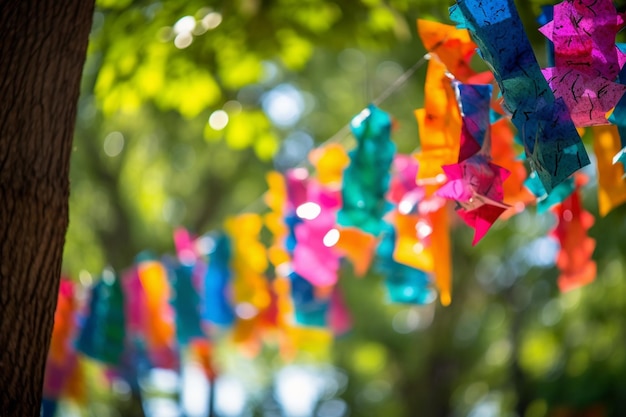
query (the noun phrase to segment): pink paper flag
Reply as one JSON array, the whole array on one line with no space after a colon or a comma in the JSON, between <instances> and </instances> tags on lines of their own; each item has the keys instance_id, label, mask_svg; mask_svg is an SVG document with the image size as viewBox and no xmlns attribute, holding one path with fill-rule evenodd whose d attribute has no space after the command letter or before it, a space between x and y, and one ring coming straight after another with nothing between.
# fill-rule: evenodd
<instances>
[{"instance_id":1,"label":"pink paper flag","mask_svg":"<svg viewBox=\"0 0 626 417\"><path fill-rule=\"evenodd\" d=\"M555 67L542 69L543 74L557 98L563 98L575 125L579 127L610 124L606 118L606 113L614 107L626 91L626 85L621 85L601 76L591 76L576 70L565 67Z\"/></svg>"}]
</instances>

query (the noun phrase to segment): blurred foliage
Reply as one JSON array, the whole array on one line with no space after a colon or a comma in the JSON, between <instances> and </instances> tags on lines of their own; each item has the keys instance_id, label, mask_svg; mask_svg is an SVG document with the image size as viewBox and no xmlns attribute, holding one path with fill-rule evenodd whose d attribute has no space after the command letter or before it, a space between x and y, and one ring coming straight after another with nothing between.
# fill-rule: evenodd
<instances>
[{"instance_id":1,"label":"blurred foliage","mask_svg":"<svg viewBox=\"0 0 626 417\"><path fill-rule=\"evenodd\" d=\"M221 227L225 216L247 210L262 210L259 198L266 189L264 174L275 165L283 168L306 157L306 137L317 145L332 136L370 101L379 95L425 53L414 31L417 16L447 22L447 4L432 0L249 0L199 1L101 0L95 15L75 137L72 167L71 221L65 252L65 271L73 278L97 275L107 264L120 271L131 264L136 254L147 249L157 253L172 253L172 228L182 224L198 234ZM421 308L385 304L381 277L373 273L362 279L351 277L351 267L345 264L341 283L354 318L354 330L336 341L331 352L310 352L310 357L330 359L349 379L344 388L333 393L347 403L350 416L619 416L626 405L626 285L624 281L626 210L622 207L595 223L590 233L597 241L598 281L588 287L559 295L545 235L554 222L551 214L536 215L532 209L496 226L476 248L466 227L454 229L454 295L451 307L430 306ZM281 366L271 345L253 362L232 359L232 345L220 346L222 366L243 378L251 386L255 416L271 408L272 373ZM380 106L398 119L393 138L402 153L418 148L419 138L412 111L423 104L423 68ZM302 101L301 118L286 124L274 123L266 106L268 94L285 85L295 88ZM110 408L113 398L127 407L123 415L134 415L124 396L113 395L91 380L91 415L116 415ZM534 20L542 1L518 1L529 34L541 58L543 45ZM220 109L228 115L228 123L222 128L207 121ZM593 178L584 202L597 215ZM272 158L291 154L288 162ZM351 138L337 138L350 147Z\"/></svg>"}]
</instances>

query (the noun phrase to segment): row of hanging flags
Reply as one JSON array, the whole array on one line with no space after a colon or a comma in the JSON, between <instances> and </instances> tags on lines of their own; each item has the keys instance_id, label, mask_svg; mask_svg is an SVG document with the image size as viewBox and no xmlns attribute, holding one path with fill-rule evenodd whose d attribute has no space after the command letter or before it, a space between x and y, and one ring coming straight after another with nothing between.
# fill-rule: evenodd
<instances>
[{"instance_id":1,"label":"row of hanging flags","mask_svg":"<svg viewBox=\"0 0 626 417\"><path fill-rule=\"evenodd\" d=\"M341 261L348 261L358 277L371 269L383 276L390 302L426 305L438 297L445 306L451 302L450 226L455 215L474 230L473 244L480 242L496 219L508 217L536 202L538 212L552 211L558 220L551 234L561 247L555 262L561 272L557 283L563 291L592 282L597 272L591 257L596 242L586 235L594 219L581 205L580 188L587 181L578 170L591 163L580 136L581 128L592 127L594 152L597 160L599 209L602 216L626 200L624 169L626 138L626 48L614 40L626 21L610 0L574 0L544 8L542 32L549 41L550 67L540 69L512 0L459 0L449 11L457 27L418 19L418 32L428 52L424 107L415 111L420 133L420 151L412 155L398 155L391 139L392 117L372 104L353 118L350 125L357 144L348 154L340 144L327 144L310 152L311 169L302 168L268 173L267 214L246 213L226 220L223 232L196 237L181 228L174 232L177 257L159 259L143 256L120 277L109 271L91 288L87 303L81 307L73 282L62 280L43 394L49 399L83 396L78 353L108 365L117 375L127 375L141 359L150 366L177 369L180 351L188 346L211 376L210 337L215 328L231 328L233 340L254 354L266 340L274 340L287 358L303 347L329 344L331 333L340 334L350 329L350 317L337 285ZM476 50L492 71L477 74L469 64ZM259 238L265 226L274 239L267 249ZM523 146L525 155L517 154L515 142ZM500 95L492 93L496 84Z\"/></svg>"}]
</instances>

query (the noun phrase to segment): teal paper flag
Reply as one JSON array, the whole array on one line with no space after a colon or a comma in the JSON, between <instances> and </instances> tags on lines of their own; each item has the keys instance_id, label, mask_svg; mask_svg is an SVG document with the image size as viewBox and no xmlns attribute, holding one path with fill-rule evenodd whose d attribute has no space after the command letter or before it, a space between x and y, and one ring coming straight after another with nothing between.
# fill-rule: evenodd
<instances>
[{"instance_id":1,"label":"teal paper flag","mask_svg":"<svg viewBox=\"0 0 626 417\"><path fill-rule=\"evenodd\" d=\"M101 279L93 286L89 303L89 309L77 341L77 350L94 359L110 365L119 365L125 349L126 323L123 294L119 279L113 272L108 270L103 272Z\"/></svg>"},{"instance_id":2,"label":"teal paper flag","mask_svg":"<svg viewBox=\"0 0 626 417\"><path fill-rule=\"evenodd\" d=\"M390 208L390 204L384 199L389 186L390 178L389 170L396 151L395 145L390 138L390 134L392 122L390 116L373 105L369 106L351 120L351 129L357 141L357 147L349 153L351 162L344 172L342 192L342 199L343 205L338 214L337 220L339 225L358 228L373 235L378 235L383 227L383 216Z\"/></svg>"},{"instance_id":3,"label":"teal paper flag","mask_svg":"<svg viewBox=\"0 0 626 417\"><path fill-rule=\"evenodd\" d=\"M541 71L525 33L522 23L512 0L458 0L456 4L450 8L450 17L468 30L479 47L481 56L491 68L498 83L504 99L504 106L511 114L513 123L521 134L524 146L531 168L535 170L548 193L577 170L590 163L588 156L563 99L556 99Z\"/></svg>"}]
</instances>

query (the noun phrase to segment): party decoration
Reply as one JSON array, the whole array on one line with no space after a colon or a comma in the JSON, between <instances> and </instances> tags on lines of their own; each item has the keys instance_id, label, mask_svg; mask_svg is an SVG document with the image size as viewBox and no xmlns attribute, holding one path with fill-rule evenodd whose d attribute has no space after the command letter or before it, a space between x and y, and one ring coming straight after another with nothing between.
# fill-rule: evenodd
<instances>
[{"instance_id":1,"label":"party decoration","mask_svg":"<svg viewBox=\"0 0 626 417\"><path fill-rule=\"evenodd\" d=\"M263 223L259 214L249 213L227 219L225 223L225 230L230 239L232 252L231 267L233 272L232 293L234 305L246 303L259 311L269 306L270 298L264 274L268 266L265 247L259 240L259 236Z\"/></svg>"},{"instance_id":2,"label":"party decoration","mask_svg":"<svg viewBox=\"0 0 626 417\"><path fill-rule=\"evenodd\" d=\"M596 263L591 259L595 246L595 241L587 236L587 232L594 222L593 216L582 208L578 188L581 184L580 178L577 182L577 189L562 204L557 206L554 210L558 220L558 224L552 232L552 236L556 238L561 247L555 262L561 273L558 279L558 285L561 291L567 291L588 284L594 280L596 275Z\"/></svg>"},{"instance_id":3,"label":"party decoration","mask_svg":"<svg viewBox=\"0 0 626 417\"><path fill-rule=\"evenodd\" d=\"M204 333L201 327L200 309L200 301L198 291L194 288L193 279L194 265L176 265L172 268L173 276L173 296L171 302L173 308L175 312L176 338L179 346L186 346L192 339L204 337Z\"/></svg>"},{"instance_id":4,"label":"party decoration","mask_svg":"<svg viewBox=\"0 0 626 417\"><path fill-rule=\"evenodd\" d=\"M593 135L594 139L593 144L597 162L598 178L598 202L600 215L604 216L617 206L623 204L626 200L626 181L624 181L624 166L621 164L613 164L613 156L617 154L621 148L620 139L617 126L597 126L592 128Z\"/></svg>"},{"instance_id":5,"label":"party decoration","mask_svg":"<svg viewBox=\"0 0 626 417\"><path fill-rule=\"evenodd\" d=\"M509 173L503 168L498 166L491 162L491 142L489 134L490 125L489 106L491 95L491 85L478 85L458 84L458 90L459 104L463 117L461 140L458 163L442 166L447 178L446 183L437 191L436 195L456 201L459 206L457 210L460 217L470 226L475 229L473 244L477 243L486 233L494 222L508 207L503 201L504 197L503 184Z\"/></svg>"},{"instance_id":6,"label":"party decoration","mask_svg":"<svg viewBox=\"0 0 626 417\"><path fill-rule=\"evenodd\" d=\"M582 207L581 192L584 182L576 171L589 163L576 126L592 126L598 173L598 199L601 216L626 200L626 185L622 163L626 163L626 77L624 45L615 45L615 35L625 22L609 0L566 1L544 9L541 31L554 47L551 68L540 69L511 0L460 0L449 11L459 27L419 19L417 29L427 51L423 59L428 65L424 89L424 108L415 110L420 135L417 153L400 156L391 140L392 117L371 104L349 123L358 144L349 154L341 143L326 143L309 153L309 165L267 175L268 191L263 197L269 213L244 213L227 219L221 232L198 235L179 226L173 232L175 255L158 258L143 253L118 277L108 269L92 288L84 309L77 285L62 279L44 384L43 415L53 415L59 398L85 399L81 353L106 365L108 378L124 378L136 393L141 375L150 367L178 368L180 357L190 357L201 364L210 380L215 378L214 345L224 333L249 355L259 354L265 342L279 347L282 357L291 360L302 350L319 357L327 352L333 337L348 333L353 319L338 284L342 265L361 278L371 269L383 276L389 302L424 306L438 297L443 305L451 304L452 268L450 233L452 201L460 218L475 230L473 244L483 238L496 219L505 219L535 202L539 214L551 209L559 220L551 235L561 245L555 262L560 272L558 284L562 292L594 281L597 269L592 257L596 242L587 235L594 218ZM475 73L470 61L477 48L493 72ZM261 240L264 225L272 238L267 250ZM491 97L494 78L502 96ZM516 146L511 123L517 128L519 140ZM518 156L523 145L527 160ZM526 162L532 167L527 179Z\"/></svg>"},{"instance_id":7,"label":"party decoration","mask_svg":"<svg viewBox=\"0 0 626 417\"><path fill-rule=\"evenodd\" d=\"M308 201L296 210L297 215L302 219L301 223L295 226L296 245L293 252L293 268L296 273L316 286L331 286L335 284L338 278L338 272L340 260L338 253L333 248L339 239L340 232L335 226L339 219L337 211L340 206L340 192L330 190L313 181L309 181L307 197Z\"/></svg>"},{"instance_id":8,"label":"party decoration","mask_svg":"<svg viewBox=\"0 0 626 417\"><path fill-rule=\"evenodd\" d=\"M119 363L123 353L126 333L125 326L125 315L123 294L119 279L112 270L105 270L102 274L101 278L92 288L86 316L76 343L77 350L90 357L106 364L114 365Z\"/></svg>"},{"instance_id":9,"label":"party decoration","mask_svg":"<svg viewBox=\"0 0 626 417\"><path fill-rule=\"evenodd\" d=\"M563 1L552 8L553 19L539 29L555 45L555 68L572 69L593 76L600 76L609 80L615 80L625 61L625 56L614 43L617 32L624 26L623 18L618 15L612 0L578 0L576 1Z\"/></svg>"},{"instance_id":10,"label":"party decoration","mask_svg":"<svg viewBox=\"0 0 626 417\"><path fill-rule=\"evenodd\" d=\"M395 151L395 144L390 140L391 122L391 116L371 104L358 115L352 119L350 126L357 141L357 147L350 152L350 164L344 173L342 193L343 204L338 214L338 225L352 227L358 227L364 231L377 236L383 228L382 217L389 209L385 196L389 183L389 171Z\"/></svg>"},{"instance_id":11,"label":"party decoration","mask_svg":"<svg viewBox=\"0 0 626 417\"><path fill-rule=\"evenodd\" d=\"M455 93L451 87L450 78L446 75L447 69L439 60L429 60L425 84L425 102L423 110L418 108L415 112L420 134L420 152L416 155L419 162L418 181L424 185L427 196L433 195L445 178L441 179L443 175L442 165L455 163L458 159L461 129L460 115L456 101Z\"/></svg>"},{"instance_id":12,"label":"party decoration","mask_svg":"<svg viewBox=\"0 0 626 417\"><path fill-rule=\"evenodd\" d=\"M429 275L425 272L397 262L393 259L393 255L395 243L395 231L391 225L386 225L384 232L377 250L377 257L376 268L385 278L385 283L390 301L395 303L412 304L426 304L431 302L436 298L436 294L430 286L430 280Z\"/></svg>"},{"instance_id":13,"label":"party decoration","mask_svg":"<svg viewBox=\"0 0 626 417\"><path fill-rule=\"evenodd\" d=\"M470 60L476 50L476 44L471 40L469 32L463 29L458 29L454 26L427 20L417 19L417 28L418 34L426 50L432 55L436 55L438 59L456 79L465 82L477 73L470 67Z\"/></svg>"},{"instance_id":14,"label":"party decoration","mask_svg":"<svg viewBox=\"0 0 626 417\"><path fill-rule=\"evenodd\" d=\"M428 210L424 210L425 194L424 187L417 185L416 181L418 170L418 164L416 158L406 155L395 155L393 166L393 173L388 198L394 204L395 208L391 216L387 216L389 222L395 226L396 232L396 242L393 257L397 262L419 269L431 271L434 269L432 252L429 248L429 237L432 232L432 227L424 214Z\"/></svg>"},{"instance_id":15,"label":"party decoration","mask_svg":"<svg viewBox=\"0 0 626 417\"><path fill-rule=\"evenodd\" d=\"M377 241L374 236L357 228L338 228L338 239L335 246L336 252L342 255L352 264L355 275L361 277L366 274L372 262Z\"/></svg>"},{"instance_id":16,"label":"party decoration","mask_svg":"<svg viewBox=\"0 0 626 417\"><path fill-rule=\"evenodd\" d=\"M442 305L448 305L451 301L451 285L452 275L449 230L449 221L445 205L432 198L437 190L446 179L441 166L458 161L461 128L460 114L446 66L439 60L430 59L428 65L425 84L425 101L423 109L418 109L414 112L419 126L421 151L416 155L419 165L417 180L424 190L426 199L434 202L432 209L427 210L427 217L432 230L430 237L431 246L436 249L429 252L432 257L432 270ZM444 42L442 48L446 46Z\"/></svg>"},{"instance_id":17,"label":"party decoration","mask_svg":"<svg viewBox=\"0 0 626 417\"><path fill-rule=\"evenodd\" d=\"M556 96L564 99L576 126L589 126L607 124L606 113L616 105L626 90L626 86L614 82L620 70L620 61L624 62L624 56L615 45L615 35L624 23L618 21L618 15L611 0L585 0L578 2L564 1L554 6L553 12L554 18L538 30L555 44L555 66L542 70Z\"/></svg>"},{"instance_id":18,"label":"party decoration","mask_svg":"<svg viewBox=\"0 0 626 417\"><path fill-rule=\"evenodd\" d=\"M232 295L230 292L230 287L232 279L232 273L230 268L231 256L230 240L225 234L217 234L211 238L213 243L211 251L209 253L209 261L205 272L204 281L202 318L211 323L218 325L227 326L232 324L235 317L232 305Z\"/></svg>"},{"instance_id":19,"label":"party decoration","mask_svg":"<svg viewBox=\"0 0 626 417\"><path fill-rule=\"evenodd\" d=\"M75 316L78 304L75 298L73 284L68 278L62 277L60 283L54 319L54 325L46 365L43 390L43 396L47 401L43 409L45 415L52 416L56 407L56 401L66 390L68 383L77 364L77 356L72 342L74 338L76 330Z\"/></svg>"},{"instance_id":20,"label":"party decoration","mask_svg":"<svg viewBox=\"0 0 626 417\"><path fill-rule=\"evenodd\" d=\"M512 116L512 122L521 133L526 153L531 166L538 174L541 181L548 192L580 168L589 164L589 159L563 100L555 98L542 74L512 0L495 0L487 3L479 0L459 0L450 10L450 15L460 26L468 28L480 49L482 57L491 67L504 99L504 105Z\"/></svg>"},{"instance_id":21,"label":"party decoration","mask_svg":"<svg viewBox=\"0 0 626 417\"><path fill-rule=\"evenodd\" d=\"M341 186L344 171L350 162L350 160L343 146L336 144L331 144L315 149L310 152L309 159L315 170L319 183L326 186Z\"/></svg>"},{"instance_id":22,"label":"party decoration","mask_svg":"<svg viewBox=\"0 0 626 417\"><path fill-rule=\"evenodd\" d=\"M532 172L525 183L526 188L536 197L537 212L540 214L544 213L553 207L561 203L571 195L575 189L574 179L571 177L561 183L548 194L536 173Z\"/></svg>"},{"instance_id":23,"label":"party decoration","mask_svg":"<svg viewBox=\"0 0 626 417\"><path fill-rule=\"evenodd\" d=\"M147 347L151 361L158 366L165 368L172 368L176 366L177 360L174 350L175 328L174 312L170 304L171 296L171 289L166 268L162 263L151 258L149 254L140 254L137 269L138 276L144 293L146 314L144 328Z\"/></svg>"}]
</instances>

